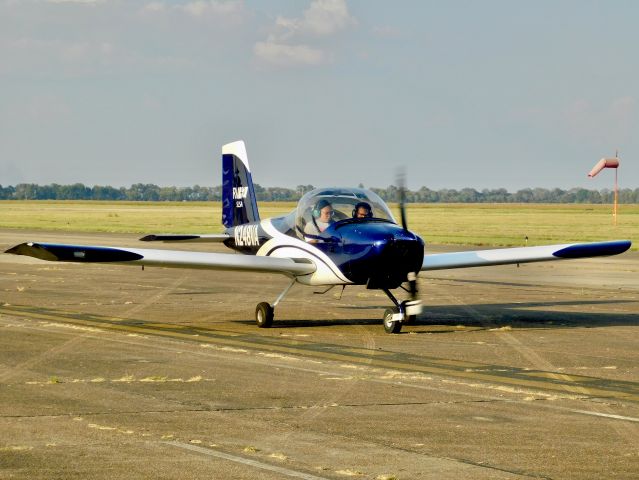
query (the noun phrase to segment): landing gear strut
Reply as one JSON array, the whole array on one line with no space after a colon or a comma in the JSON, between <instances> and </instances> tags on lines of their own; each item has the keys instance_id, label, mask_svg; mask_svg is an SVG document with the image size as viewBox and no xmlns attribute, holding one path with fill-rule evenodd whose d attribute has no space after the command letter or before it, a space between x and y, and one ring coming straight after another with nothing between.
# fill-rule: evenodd
<instances>
[{"instance_id":1,"label":"landing gear strut","mask_svg":"<svg viewBox=\"0 0 639 480\"><path fill-rule=\"evenodd\" d=\"M399 302L391 292L387 289L382 289L395 305L395 307L388 309L384 312L383 323L386 333L393 334L400 333L403 323L412 323L421 311L421 302L418 300L412 300Z\"/></svg>"},{"instance_id":2,"label":"landing gear strut","mask_svg":"<svg viewBox=\"0 0 639 480\"><path fill-rule=\"evenodd\" d=\"M271 305L267 302L262 302L257 305L255 315L256 323L259 328L270 328L272 325L274 317L274 312L275 308L288 292L296 281L294 277L291 282L282 292L278 297L275 302Z\"/></svg>"}]
</instances>

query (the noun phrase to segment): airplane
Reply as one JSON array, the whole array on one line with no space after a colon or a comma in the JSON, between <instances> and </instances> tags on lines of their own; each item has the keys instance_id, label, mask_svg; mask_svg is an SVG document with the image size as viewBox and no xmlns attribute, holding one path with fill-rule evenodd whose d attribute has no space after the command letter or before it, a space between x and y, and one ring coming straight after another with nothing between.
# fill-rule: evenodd
<instances>
[{"instance_id":1,"label":"airplane","mask_svg":"<svg viewBox=\"0 0 639 480\"><path fill-rule=\"evenodd\" d=\"M147 242L206 242L221 243L240 254L137 248L122 248L29 242L9 248L5 253L31 256L42 260L83 263L97 263L275 273L285 275L291 281L273 303L261 302L256 306L255 317L258 328L272 327L276 308L295 283L325 289L324 293L337 286L361 285L383 291L394 305L384 311L383 324L386 333L399 334L403 325L411 323L422 311L422 304L418 297L417 277L420 272L435 270L535 262L615 255L625 252L632 245L629 240L494 249L431 254L425 254L425 243L419 236L408 229L402 187L400 204L401 224L397 222L385 202L372 191L361 188L317 188L302 196L295 210L284 216L261 220L244 141L239 140L222 146L222 171L223 183L222 222L226 230L220 234L150 234L139 240ZM409 299L401 301L391 291L400 288L409 293Z\"/></svg>"}]
</instances>

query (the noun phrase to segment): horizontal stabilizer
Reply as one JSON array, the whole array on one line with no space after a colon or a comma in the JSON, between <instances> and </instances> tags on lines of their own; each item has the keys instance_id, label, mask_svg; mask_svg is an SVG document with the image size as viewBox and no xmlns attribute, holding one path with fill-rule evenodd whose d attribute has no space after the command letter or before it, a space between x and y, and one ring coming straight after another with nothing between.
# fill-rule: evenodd
<instances>
[{"instance_id":1,"label":"horizontal stabilizer","mask_svg":"<svg viewBox=\"0 0 639 480\"><path fill-rule=\"evenodd\" d=\"M630 248L631 242L627 240L599 242L577 244L569 244L527 247L481 250L425 255L421 270L435 270L524 263L615 255L625 252Z\"/></svg>"},{"instance_id":2,"label":"horizontal stabilizer","mask_svg":"<svg viewBox=\"0 0 639 480\"><path fill-rule=\"evenodd\" d=\"M139 239L141 241L145 241L149 242L154 241L171 242L194 243L222 243L231 237L226 234L151 234L153 235L148 235Z\"/></svg>"},{"instance_id":3,"label":"horizontal stabilizer","mask_svg":"<svg viewBox=\"0 0 639 480\"><path fill-rule=\"evenodd\" d=\"M60 244L34 243L24 243L8 249L5 253L30 256L43 260L83 263L112 263L130 265L220 270L266 272L297 276L313 273L316 269L315 263L307 259L282 258L233 254L168 250L127 248L116 248L100 246L87 246Z\"/></svg>"}]
</instances>

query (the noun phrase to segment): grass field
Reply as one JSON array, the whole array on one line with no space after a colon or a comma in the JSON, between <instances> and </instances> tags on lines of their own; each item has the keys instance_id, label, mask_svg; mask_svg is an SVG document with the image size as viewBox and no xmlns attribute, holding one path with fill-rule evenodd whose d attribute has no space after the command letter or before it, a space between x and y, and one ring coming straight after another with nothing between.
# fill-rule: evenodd
<instances>
[{"instance_id":1,"label":"grass field","mask_svg":"<svg viewBox=\"0 0 639 480\"><path fill-rule=\"evenodd\" d=\"M409 204L407 208L409 227L422 236L427 243L487 246L521 246L526 235L529 239L528 245L612 239L633 239L633 250L639 249L639 205L621 205L617 227L613 226L610 206L593 205L485 204ZM0 201L0 228L94 232L169 233L221 233L221 203L122 202L75 201ZM295 206L293 202L277 203L259 204L261 218L288 214ZM398 219L397 206L391 206Z\"/></svg>"}]
</instances>

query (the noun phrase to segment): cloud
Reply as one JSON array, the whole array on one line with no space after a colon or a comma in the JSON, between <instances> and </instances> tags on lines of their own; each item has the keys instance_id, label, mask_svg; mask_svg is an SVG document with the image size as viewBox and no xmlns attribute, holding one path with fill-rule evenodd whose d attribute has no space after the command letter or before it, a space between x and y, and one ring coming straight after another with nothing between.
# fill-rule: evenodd
<instances>
[{"instance_id":1,"label":"cloud","mask_svg":"<svg viewBox=\"0 0 639 480\"><path fill-rule=\"evenodd\" d=\"M358 23L350 14L345 0L313 0L301 18L289 18L281 16L277 17L273 28L266 41L257 42L254 46L254 54L257 59L265 63L277 66L318 65L329 62L333 56L320 47L309 43L332 36Z\"/></svg>"},{"instance_id":2,"label":"cloud","mask_svg":"<svg viewBox=\"0 0 639 480\"><path fill-rule=\"evenodd\" d=\"M147 0L140 2L126 2L119 0L26 0L8 5L6 0L0 0L0 76L18 77L28 75L39 77L81 77L89 75L131 75L146 71L177 71L183 68L207 68L225 55L228 50L243 48L246 56L251 56L255 38L245 38L246 32L244 24L251 14L242 0L187 0L183 1Z\"/></svg>"},{"instance_id":3,"label":"cloud","mask_svg":"<svg viewBox=\"0 0 639 480\"><path fill-rule=\"evenodd\" d=\"M254 47L254 53L256 57L270 64L278 66L313 65L318 65L327 62L327 54L321 50L313 48L307 45L289 45L281 43L276 43L274 39L270 39L265 42L257 42Z\"/></svg>"},{"instance_id":4,"label":"cloud","mask_svg":"<svg viewBox=\"0 0 639 480\"><path fill-rule=\"evenodd\" d=\"M176 8L180 8L185 12L195 17L202 17L207 15L220 16L224 16L235 15L241 13L244 7L242 2L238 1L219 1L211 0L207 1L203 0L190 2L182 6L176 6Z\"/></svg>"},{"instance_id":5,"label":"cloud","mask_svg":"<svg viewBox=\"0 0 639 480\"><path fill-rule=\"evenodd\" d=\"M152 14L157 13L164 12L167 10L167 6L163 3L159 2L152 2L144 5L141 10L142 13L147 13Z\"/></svg>"},{"instance_id":6,"label":"cloud","mask_svg":"<svg viewBox=\"0 0 639 480\"><path fill-rule=\"evenodd\" d=\"M70 4L91 5L98 5L96 4L106 3L107 0L45 0L46 3L55 4Z\"/></svg>"},{"instance_id":7,"label":"cloud","mask_svg":"<svg viewBox=\"0 0 639 480\"><path fill-rule=\"evenodd\" d=\"M325 36L331 35L352 25L357 25L356 20L350 15L345 0L313 0L301 19L278 16L276 20L276 26L281 32L281 37L290 37L298 35Z\"/></svg>"},{"instance_id":8,"label":"cloud","mask_svg":"<svg viewBox=\"0 0 639 480\"><path fill-rule=\"evenodd\" d=\"M243 1L239 0L221 1L223 0L195 0L184 4L168 3L157 1L146 3L140 11L142 15L150 16L155 15L179 13L191 18L198 19L219 19L239 21L245 16L245 7Z\"/></svg>"}]
</instances>

